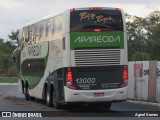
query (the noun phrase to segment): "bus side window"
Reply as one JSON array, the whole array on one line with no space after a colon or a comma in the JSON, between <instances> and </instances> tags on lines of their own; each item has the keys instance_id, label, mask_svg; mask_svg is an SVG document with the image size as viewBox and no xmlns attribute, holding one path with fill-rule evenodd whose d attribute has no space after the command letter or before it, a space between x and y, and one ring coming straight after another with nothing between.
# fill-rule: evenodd
<instances>
[{"instance_id":1,"label":"bus side window","mask_svg":"<svg viewBox=\"0 0 160 120\"><path fill-rule=\"evenodd\" d=\"M52 22L52 40L55 40L55 19L53 17Z\"/></svg>"},{"instance_id":2,"label":"bus side window","mask_svg":"<svg viewBox=\"0 0 160 120\"><path fill-rule=\"evenodd\" d=\"M35 30L35 43L38 43L39 41L39 24L37 22Z\"/></svg>"},{"instance_id":3,"label":"bus side window","mask_svg":"<svg viewBox=\"0 0 160 120\"><path fill-rule=\"evenodd\" d=\"M28 28L28 37L29 39L28 44L31 45L32 43L32 33L33 35L32 27L30 25Z\"/></svg>"},{"instance_id":4,"label":"bus side window","mask_svg":"<svg viewBox=\"0 0 160 120\"><path fill-rule=\"evenodd\" d=\"M39 28L39 41L44 41L45 37L45 36L44 33L45 35L45 30L44 25L45 27L44 22L45 21L41 22L40 21Z\"/></svg>"},{"instance_id":5,"label":"bus side window","mask_svg":"<svg viewBox=\"0 0 160 120\"><path fill-rule=\"evenodd\" d=\"M46 41L49 41L51 39L50 34L51 29L50 31L51 27L51 19L50 19L46 21L45 24L45 37Z\"/></svg>"},{"instance_id":6,"label":"bus side window","mask_svg":"<svg viewBox=\"0 0 160 120\"><path fill-rule=\"evenodd\" d=\"M62 38L62 16L59 16L55 17L55 39L57 40Z\"/></svg>"},{"instance_id":7,"label":"bus side window","mask_svg":"<svg viewBox=\"0 0 160 120\"><path fill-rule=\"evenodd\" d=\"M32 44L35 44L36 42L36 27L38 26L34 25L33 28L33 33Z\"/></svg>"},{"instance_id":8,"label":"bus side window","mask_svg":"<svg viewBox=\"0 0 160 120\"><path fill-rule=\"evenodd\" d=\"M27 45L28 45L29 39L28 32L28 28L27 26L24 30L24 44Z\"/></svg>"},{"instance_id":9,"label":"bus side window","mask_svg":"<svg viewBox=\"0 0 160 120\"><path fill-rule=\"evenodd\" d=\"M48 21L46 24L45 37L48 38L49 36L49 27L48 23L49 25Z\"/></svg>"},{"instance_id":10,"label":"bus side window","mask_svg":"<svg viewBox=\"0 0 160 120\"><path fill-rule=\"evenodd\" d=\"M45 60L43 59L38 59L34 60L25 60L22 64L22 68L21 66L22 70L22 75L26 76L30 76L41 77L44 75L45 65Z\"/></svg>"}]
</instances>

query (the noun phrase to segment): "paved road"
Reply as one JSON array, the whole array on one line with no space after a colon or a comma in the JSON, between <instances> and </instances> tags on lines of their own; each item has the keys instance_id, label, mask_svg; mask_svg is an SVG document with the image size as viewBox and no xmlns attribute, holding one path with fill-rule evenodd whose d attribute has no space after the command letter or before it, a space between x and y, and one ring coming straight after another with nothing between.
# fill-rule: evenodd
<instances>
[{"instance_id":1,"label":"paved road","mask_svg":"<svg viewBox=\"0 0 160 120\"><path fill-rule=\"evenodd\" d=\"M113 116L117 117L114 119L122 119L118 117L115 116L127 116L130 114L137 113L135 112L129 112L132 111L136 111L139 113L138 111L144 111L141 113L150 113L150 111L160 111L160 108L147 105L144 105L126 102L118 103L113 103L112 107L111 107L110 111L109 111L105 113L99 112L95 112L86 106L76 106L76 109L75 106L71 107L65 107L57 112L57 109L47 107L44 102L40 100L32 101L25 101L24 99L24 95L23 95L18 92L17 85L0 85L0 111L41 111L47 111L48 115L55 114L55 116L61 116L61 117L66 116L71 116L69 117L61 118L62 119L71 119L71 117L74 117L72 120L77 120L81 119L78 117L97 116ZM106 117L101 117L97 119L104 119L106 120ZM90 117L88 118L82 118L88 120L92 118ZM152 119L148 117L149 118L145 118L147 120ZM157 116L154 120L159 119ZM93 120L97 117L93 118L91 119ZM56 119L61 119L59 117ZM74 112L74 111L78 111L79 112ZM81 112L81 111L85 111L86 112ZM134 117L130 118L133 119L133 118ZM144 118L141 118L143 120ZM55 111L56 111L56 112L52 112ZM52 118L47 118L50 119Z\"/></svg>"}]
</instances>

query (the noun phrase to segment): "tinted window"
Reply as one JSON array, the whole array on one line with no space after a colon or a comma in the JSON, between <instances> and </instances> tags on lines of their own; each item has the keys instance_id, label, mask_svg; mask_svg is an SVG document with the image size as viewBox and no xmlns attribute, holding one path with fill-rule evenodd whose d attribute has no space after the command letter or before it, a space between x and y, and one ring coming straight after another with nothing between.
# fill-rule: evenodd
<instances>
[{"instance_id":1,"label":"tinted window","mask_svg":"<svg viewBox=\"0 0 160 120\"><path fill-rule=\"evenodd\" d=\"M45 65L45 60L43 59L37 59L33 60L27 60L23 62L22 67L22 74L25 76L33 76L42 77L44 75Z\"/></svg>"},{"instance_id":2,"label":"tinted window","mask_svg":"<svg viewBox=\"0 0 160 120\"><path fill-rule=\"evenodd\" d=\"M56 40L61 39L62 35L62 16L57 16L55 17L54 17L53 21L52 25L53 24L52 32L53 40Z\"/></svg>"},{"instance_id":3,"label":"tinted window","mask_svg":"<svg viewBox=\"0 0 160 120\"><path fill-rule=\"evenodd\" d=\"M96 29L98 29L102 31L123 31L123 24L121 12L114 10L84 10L81 10L77 11L71 12L70 18L70 31L73 32L84 31L88 32L93 31Z\"/></svg>"}]
</instances>

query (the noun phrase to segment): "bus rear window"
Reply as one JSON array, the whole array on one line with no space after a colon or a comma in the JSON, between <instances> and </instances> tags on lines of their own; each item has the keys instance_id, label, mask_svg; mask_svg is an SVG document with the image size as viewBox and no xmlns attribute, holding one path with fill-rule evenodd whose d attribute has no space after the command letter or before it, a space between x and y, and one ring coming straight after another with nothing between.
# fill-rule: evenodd
<instances>
[{"instance_id":1,"label":"bus rear window","mask_svg":"<svg viewBox=\"0 0 160 120\"><path fill-rule=\"evenodd\" d=\"M114 10L78 10L70 13L70 31L73 32L84 32L101 31L123 31L123 23L122 16L121 12Z\"/></svg>"}]
</instances>

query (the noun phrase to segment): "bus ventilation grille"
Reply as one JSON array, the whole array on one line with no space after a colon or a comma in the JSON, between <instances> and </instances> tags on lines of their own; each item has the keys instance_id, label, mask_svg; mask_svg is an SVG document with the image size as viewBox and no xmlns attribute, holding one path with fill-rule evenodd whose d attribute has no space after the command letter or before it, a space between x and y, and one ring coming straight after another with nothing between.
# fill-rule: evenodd
<instances>
[{"instance_id":1,"label":"bus ventilation grille","mask_svg":"<svg viewBox=\"0 0 160 120\"><path fill-rule=\"evenodd\" d=\"M75 62L76 66L105 66L116 65L120 65L120 52L121 54L120 50L114 49L98 49L94 50L96 49L92 50L90 49L88 50L75 50Z\"/></svg>"}]
</instances>

